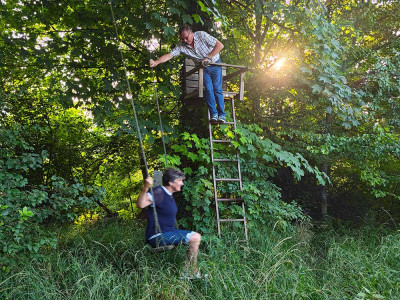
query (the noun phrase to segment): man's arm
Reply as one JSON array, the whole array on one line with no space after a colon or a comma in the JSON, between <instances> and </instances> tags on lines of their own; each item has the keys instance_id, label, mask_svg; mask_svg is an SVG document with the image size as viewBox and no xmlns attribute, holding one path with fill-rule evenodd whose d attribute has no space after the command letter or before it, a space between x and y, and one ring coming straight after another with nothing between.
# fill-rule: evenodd
<instances>
[{"instance_id":1,"label":"man's arm","mask_svg":"<svg viewBox=\"0 0 400 300\"><path fill-rule=\"evenodd\" d=\"M158 64L163 63L169 60L173 57L171 53L167 53L169 54L166 54L162 56L158 59L155 61L151 59L150 60L150 67L152 67L152 68L157 66Z\"/></svg>"},{"instance_id":2,"label":"man's arm","mask_svg":"<svg viewBox=\"0 0 400 300\"><path fill-rule=\"evenodd\" d=\"M142 208L144 208L152 204L152 202L147 194L147 193L149 189L152 185L153 184L153 180L151 177L147 177L144 181L144 185L142 190L137 199L137 207Z\"/></svg>"},{"instance_id":3,"label":"man's arm","mask_svg":"<svg viewBox=\"0 0 400 300\"><path fill-rule=\"evenodd\" d=\"M217 40L217 41L213 49L208 55L207 57L210 59L211 59L216 55L221 52L221 51L224 47L224 46L221 42Z\"/></svg>"},{"instance_id":4,"label":"man's arm","mask_svg":"<svg viewBox=\"0 0 400 300\"><path fill-rule=\"evenodd\" d=\"M216 55L221 52L221 51L224 47L224 46L221 42L217 40L215 45L213 49L207 56L207 57L202 60L202 63L203 65L208 62Z\"/></svg>"}]
</instances>

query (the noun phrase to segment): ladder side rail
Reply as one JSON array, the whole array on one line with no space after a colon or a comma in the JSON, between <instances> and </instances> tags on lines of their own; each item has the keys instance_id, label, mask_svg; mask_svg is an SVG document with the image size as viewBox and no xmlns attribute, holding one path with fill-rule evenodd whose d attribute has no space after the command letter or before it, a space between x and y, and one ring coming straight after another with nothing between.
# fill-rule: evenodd
<instances>
[{"instance_id":1,"label":"ladder side rail","mask_svg":"<svg viewBox=\"0 0 400 300\"><path fill-rule=\"evenodd\" d=\"M245 238L246 244L248 241L247 222L246 218L245 207L244 198L242 203L241 203L243 215L243 222L244 228ZM241 169L239 154L239 150L236 150L236 155L238 162L237 161L238 169L239 181L240 191L243 191L243 186L242 182ZM234 99L232 99L232 111L234 127L234 131L235 141L239 140L238 139L236 129L236 116L235 112Z\"/></svg>"},{"instance_id":2,"label":"ladder side rail","mask_svg":"<svg viewBox=\"0 0 400 300\"><path fill-rule=\"evenodd\" d=\"M237 142L238 139L236 131L236 116L235 112L234 99L231 100L232 106L232 113L233 121L234 133L235 141ZM243 190L241 174L240 161L239 155L239 151L237 149L236 151L236 157L238 161L238 172L240 189L241 191Z\"/></svg>"},{"instance_id":3,"label":"ladder side rail","mask_svg":"<svg viewBox=\"0 0 400 300\"><path fill-rule=\"evenodd\" d=\"M211 116L209 111L208 109L209 133L210 145L210 149L212 168L213 183L214 189L214 196L216 208L217 225L218 235L220 238L221 236L220 219L219 212L219 208L217 198L217 187L216 174L214 162L214 155L213 140L213 136L212 125L210 121L211 120Z\"/></svg>"},{"instance_id":4,"label":"ladder side rail","mask_svg":"<svg viewBox=\"0 0 400 300\"><path fill-rule=\"evenodd\" d=\"M246 243L248 242L248 238L247 225L247 221L245 211L245 204L243 199L242 205L243 217L245 236Z\"/></svg>"}]
</instances>

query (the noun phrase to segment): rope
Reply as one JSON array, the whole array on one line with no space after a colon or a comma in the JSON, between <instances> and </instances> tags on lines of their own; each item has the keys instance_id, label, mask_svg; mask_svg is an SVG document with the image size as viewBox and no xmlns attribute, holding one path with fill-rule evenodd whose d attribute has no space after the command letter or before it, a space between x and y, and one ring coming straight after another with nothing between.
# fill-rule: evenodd
<instances>
[{"instance_id":1,"label":"rope","mask_svg":"<svg viewBox=\"0 0 400 300\"><path fill-rule=\"evenodd\" d=\"M143 140L142 138L138 120L135 106L134 102L132 98L132 94L126 66L124 56L122 51L118 46L123 66L126 80L128 89L128 95L124 95L129 101L132 107L134 115L136 128L137 130L141 148L143 161L145 168L145 172L148 177L148 173L149 174L148 170L146 157L143 144ZM167 246L163 236L161 230L155 205L153 205L153 210L155 222L155 230L157 234L161 232L161 238L163 242L164 246ZM120 45L121 42L119 36L115 18L114 13L111 2L109 2L114 27L117 40ZM159 248L159 239L157 235L156 240L156 247ZM158 97L156 92L157 106L159 110ZM150 186L150 192L152 196L153 194L153 190ZM164 148L165 150L165 143ZM161 121L161 115L160 118Z\"/></svg>"},{"instance_id":2,"label":"rope","mask_svg":"<svg viewBox=\"0 0 400 300\"><path fill-rule=\"evenodd\" d=\"M162 122L161 114L158 97L158 92L156 83L155 78L154 72L153 68L151 68L153 80L155 94L157 106L158 113L159 119L161 136L163 145L164 155L166 169L168 166L168 161L167 157L166 146L164 138L164 132ZM149 56L151 59L151 51L149 51Z\"/></svg>"},{"instance_id":3,"label":"rope","mask_svg":"<svg viewBox=\"0 0 400 300\"><path fill-rule=\"evenodd\" d=\"M167 157L166 144L164 138L164 132L162 120L161 116L161 112L159 104L159 99L158 94L157 83L154 68L151 68L152 80L152 82L154 86L154 92L156 100L157 108L159 119L160 129L163 147L165 164L166 168L168 167L168 161ZM149 52L149 60L152 58L151 55L153 51L151 47L155 45L151 43L150 44L149 31L147 30L146 38ZM145 12L145 16L146 18L146 14Z\"/></svg>"}]
</instances>

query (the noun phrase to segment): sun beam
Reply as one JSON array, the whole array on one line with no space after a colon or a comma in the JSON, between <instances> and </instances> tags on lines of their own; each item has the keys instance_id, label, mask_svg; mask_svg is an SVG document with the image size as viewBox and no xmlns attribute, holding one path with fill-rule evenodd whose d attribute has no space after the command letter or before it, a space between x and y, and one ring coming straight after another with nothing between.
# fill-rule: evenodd
<instances>
[{"instance_id":1,"label":"sun beam","mask_svg":"<svg viewBox=\"0 0 400 300\"><path fill-rule=\"evenodd\" d=\"M286 60L286 59L287 58L284 57L280 58L276 61L272 67L273 69L277 70L281 70L284 65L284 64Z\"/></svg>"}]
</instances>

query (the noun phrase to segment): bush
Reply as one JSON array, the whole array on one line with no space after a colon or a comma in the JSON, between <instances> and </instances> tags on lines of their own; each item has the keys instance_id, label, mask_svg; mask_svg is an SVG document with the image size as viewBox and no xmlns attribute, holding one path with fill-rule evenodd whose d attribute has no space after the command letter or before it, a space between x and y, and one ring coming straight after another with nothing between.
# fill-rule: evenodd
<instances>
[{"instance_id":1,"label":"bush","mask_svg":"<svg viewBox=\"0 0 400 300\"><path fill-rule=\"evenodd\" d=\"M292 170L294 178L298 181L307 171L315 176L317 181L321 184L325 184L329 179L316 168L311 167L307 161L301 154L288 152L279 145L262 136L262 130L256 125L244 125L239 123L237 130L238 140L233 142L233 147L229 145L214 144L214 158L236 158L236 151L239 151L243 186L242 192L237 182L229 183L218 183L218 197L242 197L246 205L246 217L253 224L267 224L272 225L276 223L284 228L288 226L288 222L304 218L300 208L295 202L287 203L282 200L280 190L272 181L278 169L282 166L286 166ZM215 218L214 214L215 208L211 204L214 200L210 155L209 139L200 139L194 134L183 133L182 138L182 144L171 146L179 155L189 162L184 170L188 176L183 192L187 203L187 207L190 211L198 230L205 233L210 233L210 225ZM230 164L226 162L220 163L214 163L217 178L234 178L238 176L238 171L236 163ZM241 216L242 209L236 205L219 205L220 213L233 218ZM214 133L215 138L235 140L235 133L230 130L228 126L221 125L219 131ZM175 162L180 164L180 160Z\"/></svg>"},{"instance_id":2,"label":"bush","mask_svg":"<svg viewBox=\"0 0 400 300\"><path fill-rule=\"evenodd\" d=\"M47 152L43 151L39 154L34 152L32 147L24 140L23 135L24 128L16 125L10 128L0 127L0 255L0 265L8 265L18 260L18 256L27 256L34 259L42 258L41 250L49 247L55 248L57 240L54 234L44 229L42 225L59 224L73 221L81 210L92 207L95 202L103 199L103 191L95 187L84 185L78 182L67 183L63 178L54 176L46 179L46 184L34 184L38 179L36 175L42 173L43 161L47 159Z\"/></svg>"}]
</instances>

